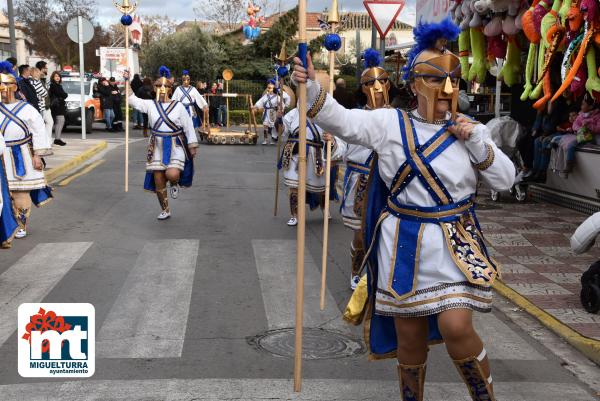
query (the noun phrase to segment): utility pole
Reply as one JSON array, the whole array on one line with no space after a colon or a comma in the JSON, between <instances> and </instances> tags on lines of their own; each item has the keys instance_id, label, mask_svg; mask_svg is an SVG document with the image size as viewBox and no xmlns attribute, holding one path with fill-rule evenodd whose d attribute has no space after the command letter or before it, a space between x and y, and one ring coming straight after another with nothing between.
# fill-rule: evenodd
<instances>
[{"instance_id":1,"label":"utility pole","mask_svg":"<svg viewBox=\"0 0 600 401\"><path fill-rule=\"evenodd\" d=\"M7 8L9 24L9 29L10 43L11 53L12 57L17 58L16 39L15 24L13 4L13 0L7 0ZM23 62L25 60L20 60Z\"/></svg>"}]
</instances>

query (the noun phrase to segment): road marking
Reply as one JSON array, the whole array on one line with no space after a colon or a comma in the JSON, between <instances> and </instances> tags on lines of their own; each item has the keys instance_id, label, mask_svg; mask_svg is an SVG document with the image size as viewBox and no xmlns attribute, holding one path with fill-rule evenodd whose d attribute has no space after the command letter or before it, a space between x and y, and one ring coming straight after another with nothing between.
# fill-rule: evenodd
<instances>
[{"instance_id":1,"label":"road marking","mask_svg":"<svg viewBox=\"0 0 600 401\"><path fill-rule=\"evenodd\" d=\"M296 240L252 240L252 243L269 329L287 328L295 326L295 318L296 264ZM326 293L326 306L324 311L319 310L320 297L321 274L309 252L305 252L305 289L304 326L313 328L320 327L349 332L351 327L341 320L341 313L328 289Z\"/></svg>"},{"instance_id":2,"label":"road marking","mask_svg":"<svg viewBox=\"0 0 600 401\"><path fill-rule=\"evenodd\" d=\"M58 183L58 186L62 186L60 187L66 186L74 180L88 173L106 161L103 158L92 163L78 172L64 179Z\"/></svg>"},{"instance_id":3,"label":"road marking","mask_svg":"<svg viewBox=\"0 0 600 401\"><path fill-rule=\"evenodd\" d=\"M331 379L304 379L301 393L293 393L292 380L282 379L154 379L149 380L96 380L0 385L0 392L5 399L29 401L44 401L72 399L117 400L163 400L167 401L200 400L220 401L238 399L250 401L279 400L349 401L366 400L399 400L398 381ZM498 399L507 400L548 401L591 401L596 400L583 387L573 383L505 382L494 381L494 389ZM425 400L466 401L470 399L465 385L461 383L427 382L425 386Z\"/></svg>"},{"instance_id":4,"label":"road marking","mask_svg":"<svg viewBox=\"0 0 600 401\"><path fill-rule=\"evenodd\" d=\"M151 241L146 244L137 259L135 265L129 274L97 337L96 351L98 356L102 358L164 358L181 356L187 323L199 245L199 240L176 240Z\"/></svg>"},{"instance_id":5,"label":"road marking","mask_svg":"<svg viewBox=\"0 0 600 401\"><path fill-rule=\"evenodd\" d=\"M45 243L39 244L20 259L0 276L0 329L0 347L16 329L18 306L22 303L41 302L50 291L76 263L92 244L91 242L73 242L69 243Z\"/></svg>"}]
</instances>

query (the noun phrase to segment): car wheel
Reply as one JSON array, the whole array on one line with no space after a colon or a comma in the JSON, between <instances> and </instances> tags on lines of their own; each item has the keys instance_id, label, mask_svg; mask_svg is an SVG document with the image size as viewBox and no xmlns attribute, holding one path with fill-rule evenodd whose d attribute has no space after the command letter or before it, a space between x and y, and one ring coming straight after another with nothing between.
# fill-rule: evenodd
<instances>
[{"instance_id":1,"label":"car wheel","mask_svg":"<svg viewBox=\"0 0 600 401\"><path fill-rule=\"evenodd\" d=\"M86 132L87 132L91 133L93 128L94 112L94 110L92 109L86 109L85 117L86 121Z\"/></svg>"}]
</instances>

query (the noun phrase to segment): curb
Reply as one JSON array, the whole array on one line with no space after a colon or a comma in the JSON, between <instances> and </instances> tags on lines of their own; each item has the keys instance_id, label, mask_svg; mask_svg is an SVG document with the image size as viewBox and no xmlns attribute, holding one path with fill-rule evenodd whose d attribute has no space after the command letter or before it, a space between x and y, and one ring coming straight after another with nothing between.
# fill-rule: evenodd
<instances>
[{"instance_id":1,"label":"curb","mask_svg":"<svg viewBox=\"0 0 600 401\"><path fill-rule=\"evenodd\" d=\"M543 325L562 338L569 344L577 349L594 362L600 366L600 341L584 336L535 305L526 298L514 290L510 288L497 279L493 286L496 292L508 299L538 320Z\"/></svg>"},{"instance_id":2,"label":"curb","mask_svg":"<svg viewBox=\"0 0 600 401\"><path fill-rule=\"evenodd\" d=\"M91 148L85 151L77 156L62 164L50 170L46 173L46 180L49 182L55 181L58 177L79 166L94 156L101 151L107 148L107 141L102 141Z\"/></svg>"}]
</instances>

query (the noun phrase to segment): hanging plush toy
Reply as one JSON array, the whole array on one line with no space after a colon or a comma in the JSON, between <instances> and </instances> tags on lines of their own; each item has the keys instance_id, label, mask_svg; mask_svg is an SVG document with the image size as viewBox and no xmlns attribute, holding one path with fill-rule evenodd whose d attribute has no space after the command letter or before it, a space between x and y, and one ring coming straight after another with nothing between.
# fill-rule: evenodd
<instances>
[{"instance_id":1,"label":"hanging plush toy","mask_svg":"<svg viewBox=\"0 0 600 401\"><path fill-rule=\"evenodd\" d=\"M521 96L521 101L524 101L528 99L533 89L533 77L538 48L541 37L535 27L534 15L534 11L540 0L534 0L531 6L522 16L520 24L521 24L523 31L530 43L526 65L525 81L524 90Z\"/></svg>"},{"instance_id":2,"label":"hanging plush toy","mask_svg":"<svg viewBox=\"0 0 600 401\"><path fill-rule=\"evenodd\" d=\"M519 82L519 76L521 72L521 49L515 36L509 36L508 39L507 56L504 64L498 75L498 79L502 79L507 86L510 87Z\"/></svg>"},{"instance_id":3,"label":"hanging plush toy","mask_svg":"<svg viewBox=\"0 0 600 401\"><path fill-rule=\"evenodd\" d=\"M463 80L468 81L470 68L469 60L470 52L470 32L467 28L466 30L462 30L459 36L459 56L461 64L461 75Z\"/></svg>"},{"instance_id":4,"label":"hanging plush toy","mask_svg":"<svg viewBox=\"0 0 600 401\"><path fill-rule=\"evenodd\" d=\"M468 79L468 81L476 81L480 83L483 83L485 79L487 71L486 56L486 50L485 37L481 28L471 28L469 29L473 62L470 68Z\"/></svg>"}]
</instances>

